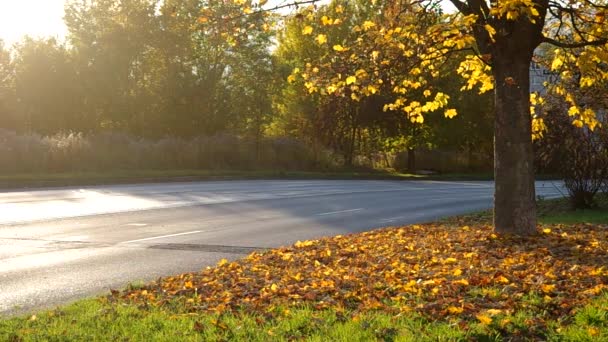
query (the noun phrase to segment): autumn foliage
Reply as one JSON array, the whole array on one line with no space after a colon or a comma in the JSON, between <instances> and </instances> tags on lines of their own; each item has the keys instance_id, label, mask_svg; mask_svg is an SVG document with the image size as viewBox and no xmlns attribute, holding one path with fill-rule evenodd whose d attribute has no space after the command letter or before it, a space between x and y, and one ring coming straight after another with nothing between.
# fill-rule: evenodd
<instances>
[{"instance_id":1,"label":"autumn foliage","mask_svg":"<svg viewBox=\"0 0 608 342\"><path fill-rule=\"evenodd\" d=\"M489 225L465 226L463 221L382 229L364 233L296 243L294 246L252 254L243 259L232 262L221 260L217 266L199 272L164 278L142 288L121 293L115 291L108 299L138 303L143 308L149 306L170 308L188 312L239 312L276 315L279 308L308 305L318 309L329 308L354 315L372 310L384 310L395 314L415 312L429 318L453 321L465 328L468 320L504 327L510 324L509 316L527 310L544 313L528 323L532 329L544 327L545 320L558 320L566 324L573 313L590 299L608 289L608 226L582 224L571 226L555 225L542 227L542 236L522 238L496 236Z\"/></svg>"}]
</instances>

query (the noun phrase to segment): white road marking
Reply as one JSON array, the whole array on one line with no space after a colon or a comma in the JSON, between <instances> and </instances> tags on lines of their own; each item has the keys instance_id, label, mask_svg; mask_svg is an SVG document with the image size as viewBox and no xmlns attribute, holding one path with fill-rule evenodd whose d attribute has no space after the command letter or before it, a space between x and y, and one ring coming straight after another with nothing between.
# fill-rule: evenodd
<instances>
[{"instance_id":1,"label":"white road marking","mask_svg":"<svg viewBox=\"0 0 608 342\"><path fill-rule=\"evenodd\" d=\"M394 222L400 219L403 219L404 217L405 216L400 216L398 217L394 217L380 220L379 222L384 223L389 223Z\"/></svg>"},{"instance_id":2,"label":"white road marking","mask_svg":"<svg viewBox=\"0 0 608 342\"><path fill-rule=\"evenodd\" d=\"M188 232L159 236L154 237L139 239L122 242L123 243L129 243L147 241L157 239L180 236L200 233L203 231L190 231L192 232Z\"/></svg>"},{"instance_id":3,"label":"white road marking","mask_svg":"<svg viewBox=\"0 0 608 342\"><path fill-rule=\"evenodd\" d=\"M491 188L495 185L492 184L482 183L476 181L468 182L445 181L423 181L426 183L438 184L455 185L464 185L470 187L476 187Z\"/></svg>"},{"instance_id":4,"label":"white road marking","mask_svg":"<svg viewBox=\"0 0 608 342\"><path fill-rule=\"evenodd\" d=\"M359 208L357 209L353 209L345 210L330 212L322 213L314 215L316 216L325 216L330 215L343 213L354 212L363 210L363 208Z\"/></svg>"},{"instance_id":5,"label":"white road marking","mask_svg":"<svg viewBox=\"0 0 608 342\"><path fill-rule=\"evenodd\" d=\"M141 223L129 223L131 224L127 224L126 226L130 226L141 227L147 226L149 224Z\"/></svg>"},{"instance_id":6,"label":"white road marking","mask_svg":"<svg viewBox=\"0 0 608 342\"><path fill-rule=\"evenodd\" d=\"M468 198L470 198L470 196L463 196L465 195L458 197L449 197L431 198L427 200L432 201L447 201L460 200L464 200ZM494 196L487 195L483 195L481 196L476 196L477 199L489 199L493 197Z\"/></svg>"}]
</instances>

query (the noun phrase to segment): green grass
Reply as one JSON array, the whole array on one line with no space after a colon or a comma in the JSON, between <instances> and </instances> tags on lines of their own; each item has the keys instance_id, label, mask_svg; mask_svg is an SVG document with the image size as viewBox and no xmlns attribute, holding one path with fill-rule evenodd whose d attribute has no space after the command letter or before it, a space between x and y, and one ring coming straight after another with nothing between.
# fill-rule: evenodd
<instances>
[{"instance_id":1,"label":"green grass","mask_svg":"<svg viewBox=\"0 0 608 342\"><path fill-rule=\"evenodd\" d=\"M567 198L548 200L542 200L538 202L539 222L547 224L571 224L580 223L603 224L608 224L608 194L601 194L596 195L597 208L580 210L573 209L570 202Z\"/></svg>"},{"instance_id":2,"label":"green grass","mask_svg":"<svg viewBox=\"0 0 608 342\"><path fill-rule=\"evenodd\" d=\"M608 210L604 209L595 209L591 210L578 210L566 213L556 215L544 216L540 216L539 220L541 223L550 224L571 224L583 222L583 223L600 224L608 224Z\"/></svg>"},{"instance_id":3,"label":"green grass","mask_svg":"<svg viewBox=\"0 0 608 342\"><path fill-rule=\"evenodd\" d=\"M455 318L451 321L432 321L411 313L394 314L375 312L359 315L333 309L319 311L305 307L277 308L277 318L269 319L263 315L225 314L220 316L211 314L175 314L155 308L139 308L127 305L115 305L99 300L85 300L66 307L23 318L14 318L0 321L0 340L5 341L230 341L281 341L294 340L321 341L455 341L464 340L499 341L505 336L520 336L520 340L537 339L552 341L608 341L608 293L597 298L576 313L568 324L553 321L545 322L547 328L544 332L530 331L530 322L542 320L542 313L520 312L492 317L492 323L485 325L475 320L465 321Z\"/></svg>"},{"instance_id":4,"label":"green grass","mask_svg":"<svg viewBox=\"0 0 608 342\"><path fill-rule=\"evenodd\" d=\"M571 205L567 198L563 198L546 200L542 199L537 202L538 221L542 224L575 224L579 223L600 224L608 224L608 194L598 194L597 199L598 207L593 209L578 210L572 209ZM482 223L490 223L492 220L492 210L483 210L485 211L476 212L453 218L453 217L443 219L449 221L458 219Z\"/></svg>"}]
</instances>

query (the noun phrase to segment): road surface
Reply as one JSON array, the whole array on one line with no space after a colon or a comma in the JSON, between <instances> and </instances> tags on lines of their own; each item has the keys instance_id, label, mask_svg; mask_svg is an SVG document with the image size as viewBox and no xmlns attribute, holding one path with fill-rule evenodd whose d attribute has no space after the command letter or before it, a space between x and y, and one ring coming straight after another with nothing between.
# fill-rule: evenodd
<instances>
[{"instance_id":1,"label":"road surface","mask_svg":"<svg viewBox=\"0 0 608 342\"><path fill-rule=\"evenodd\" d=\"M367 230L378 227L429 221L442 217L487 208L492 204L493 182L383 181L320 181L243 181L124 185L0 192L0 315L20 313L64 303L80 298L103 293L112 288L122 288L132 281L145 281L181 272L196 271L223 258L236 259L256 250L288 245L300 240ZM537 193L548 198L561 196L560 189L551 182L538 182Z\"/></svg>"}]
</instances>

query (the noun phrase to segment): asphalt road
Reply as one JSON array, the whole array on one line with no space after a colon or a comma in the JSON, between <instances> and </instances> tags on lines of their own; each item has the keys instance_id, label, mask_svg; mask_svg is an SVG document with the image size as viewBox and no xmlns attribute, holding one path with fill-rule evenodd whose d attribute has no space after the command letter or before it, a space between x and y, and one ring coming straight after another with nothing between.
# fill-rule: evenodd
<instances>
[{"instance_id":1,"label":"asphalt road","mask_svg":"<svg viewBox=\"0 0 608 342\"><path fill-rule=\"evenodd\" d=\"M123 288L131 281L144 281L181 272L196 271L223 258L236 259L256 250L288 245L301 240L368 230L373 228L429 221L442 217L487 208L492 204L493 182L379 181L228 181L63 188L5 192L0 194L0 315L20 313L64 303L80 298L103 293L112 288ZM537 182L537 194L547 197L559 197L562 193L552 182Z\"/></svg>"}]
</instances>

